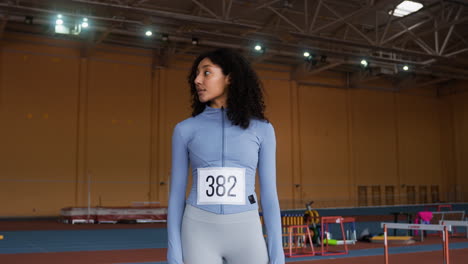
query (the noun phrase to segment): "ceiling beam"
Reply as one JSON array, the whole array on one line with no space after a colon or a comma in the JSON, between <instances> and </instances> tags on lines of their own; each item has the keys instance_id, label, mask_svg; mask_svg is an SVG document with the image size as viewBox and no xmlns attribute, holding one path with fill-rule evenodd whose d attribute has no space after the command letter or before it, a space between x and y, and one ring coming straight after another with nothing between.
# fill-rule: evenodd
<instances>
[{"instance_id":1,"label":"ceiling beam","mask_svg":"<svg viewBox=\"0 0 468 264\"><path fill-rule=\"evenodd\" d=\"M417 28L434 19L430 18L419 22L411 26L407 27L405 25L405 29L402 31L401 31L382 41L381 40L381 45L384 45L389 42L412 30Z\"/></svg>"},{"instance_id":2,"label":"ceiling beam","mask_svg":"<svg viewBox=\"0 0 468 264\"><path fill-rule=\"evenodd\" d=\"M225 20L229 19L231 11L232 5L233 0L223 0L223 17ZM226 5L225 1L228 1L227 6Z\"/></svg>"},{"instance_id":3,"label":"ceiling beam","mask_svg":"<svg viewBox=\"0 0 468 264\"><path fill-rule=\"evenodd\" d=\"M119 8L141 12L144 14L150 14L156 17L162 17L171 19L175 19L183 21L190 21L190 23L199 22L206 24L214 24L235 26L247 29L252 29L255 31L261 30L262 26L239 22L235 22L232 20L227 20L215 19L171 12L145 8L133 7L112 4L88 0L71 0L75 2L91 4ZM378 45L373 45L333 38L324 37L319 35L301 33L296 31L288 31L292 36L306 40L311 39L318 40L322 42L330 42L350 47L365 48L371 51L382 51L421 57L425 59L433 58L435 59L440 57L437 55L431 55L417 51L407 50L390 47L385 47ZM100 20L116 20L114 19L94 16L93 19ZM52 12L54 11L35 8L32 9L39 12ZM141 24L141 22L139 21L126 20L125 23ZM29 10L32 8L21 6L15 6L15 8L19 8ZM277 32L274 32L274 34L268 34L274 38ZM0 7L3 6L8 7L8 5L0 3ZM76 14L68 14L66 15L76 16ZM269 1L270 4L276 1Z\"/></svg>"},{"instance_id":4,"label":"ceiling beam","mask_svg":"<svg viewBox=\"0 0 468 264\"><path fill-rule=\"evenodd\" d=\"M368 6L367 8L363 8L355 11L343 17L337 17L339 18L329 23L322 26L311 31L313 24L312 23L310 29L311 33L317 33L338 23L346 21L346 20L355 16L364 13L366 10L367 12ZM325 6L324 2L320 2L321 5L318 7L321 7L322 5ZM316 14L314 14L314 20L313 20L315 23ZM317 14L318 10L318 8L316 11Z\"/></svg>"},{"instance_id":5,"label":"ceiling beam","mask_svg":"<svg viewBox=\"0 0 468 264\"><path fill-rule=\"evenodd\" d=\"M468 16L465 17L456 19L455 19L450 22L439 24L437 29L434 29L436 30L440 30L456 25L464 23L468 21ZM434 30L427 30L420 33L417 33L418 36L423 36L429 34L431 34Z\"/></svg>"},{"instance_id":6,"label":"ceiling beam","mask_svg":"<svg viewBox=\"0 0 468 264\"><path fill-rule=\"evenodd\" d=\"M400 0L382 0L375 4L371 3L339 19L331 22L316 29L311 32L313 33L317 33L322 30L334 25L337 23L347 21L357 16L363 15L367 13L367 12L371 12L383 7L394 2L398 1ZM326 5L324 4L326 3L321 1L321 4Z\"/></svg>"},{"instance_id":7,"label":"ceiling beam","mask_svg":"<svg viewBox=\"0 0 468 264\"><path fill-rule=\"evenodd\" d=\"M367 41L372 45L376 44L373 41L358 29L352 24L344 19L335 11L330 7L327 4L323 3L324 6L331 12L336 16L338 17L340 21L342 21L350 27L355 31L363 38Z\"/></svg>"},{"instance_id":8,"label":"ceiling beam","mask_svg":"<svg viewBox=\"0 0 468 264\"><path fill-rule=\"evenodd\" d=\"M441 49L439 51L439 55L442 55L449 40L454 29L454 26L456 25L451 25L447 34L442 45ZM463 7L461 7L458 11L455 17L455 20L458 20L461 13L463 9Z\"/></svg>"},{"instance_id":9,"label":"ceiling beam","mask_svg":"<svg viewBox=\"0 0 468 264\"><path fill-rule=\"evenodd\" d=\"M413 32L407 28L404 24L399 21L398 24L404 28L408 32L410 36L415 42L417 44L425 51L429 54L433 55L437 54L439 54L435 51Z\"/></svg>"},{"instance_id":10,"label":"ceiling beam","mask_svg":"<svg viewBox=\"0 0 468 264\"><path fill-rule=\"evenodd\" d=\"M199 16L186 14L160 10L144 8L121 5L114 4L101 2L90 0L71 0L75 2L90 4L100 6L112 7L117 8L131 10L154 15L161 18L166 18L184 21L188 21L192 23L196 22L210 24L216 24L237 26L255 29L259 29L260 26L246 23L242 23L237 21L231 20L223 20L223 19L203 17ZM5 4L0 4L1 7Z\"/></svg>"},{"instance_id":11,"label":"ceiling beam","mask_svg":"<svg viewBox=\"0 0 468 264\"><path fill-rule=\"evenodd\" d=\"M304 30L302 29L298 26L292 22L287 18L275 9L270 6L269 5L268 9L275 13L277 15L283 20L287 23L292 26L297 30L300 32L304 33Z\"/></svg>"},{"instance_id":12,"label":"ceiling beam","mask_svg":"<svg viewBox=\"0 0 468 264\"><path fill-rule=\"evenodd\" d=\"M203 10L205 11L216 19L222 19L217 15L211 10L200 2L196 0L190 0L197 5Z\"/></svg>"},{"instance_id":13,"label":"ceiling beam","mask_svg":"<svg viewBox=\"0 0 468 264\"><path fill-rule=\"evenodd\" d=\"M312 20L309 26L308 27L307 33L311 33L312 30L314 26L320 10L321 6L323 0L319 0L317 3L317 5L315 9L314 16L313 14ZM309 15L307 14L306 14L307 16ZM307 24L306 25L307 27Z\"/></svg>"}]
</instances>

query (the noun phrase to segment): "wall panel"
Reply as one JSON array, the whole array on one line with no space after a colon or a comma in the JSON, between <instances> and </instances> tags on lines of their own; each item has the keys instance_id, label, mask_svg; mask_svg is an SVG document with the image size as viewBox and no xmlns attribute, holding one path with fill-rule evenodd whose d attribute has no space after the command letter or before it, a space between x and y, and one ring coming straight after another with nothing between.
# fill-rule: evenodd
<instances>
[{"instance_id":1,"label":"wall panel","mask_svg":"<svg viewBox=\"0 0 468 264\"><path fill-rule=\"evenodd\" d=\"M2 53L1 106L0 169L0 178L3 191L0 194L0 207L5 208L0 215L29 215L56 214L61 207L56 201L61 201L65 204L74 204L74 184L76 169L76 126L78 79L78 64L76 58L68 57L59 57L46 54L23 52L11 52L5 49ZM18 208L10 207L10 204L16 204Z\"/></svg>"},{"instance_id":2,"label":"wall panel","mask_svg":"<svg viewBox=\"0 0 468 264\"><path fill-rule=\"evenodd\" d=\"M298 94L299 100L299 110L300 148L302 169L301 167L302 176L301 195L303 200L316 200L318 205L322 205L345 202L349 199L348 188L351 182L349 178L347 122L346 90L334 89L310 86L300 86Z\"/></svg>"},{"instance_id":3,"label":"wall panel","mask_svg":"<svg viewBox=\"0 0 468 264\"><path fill-rule=\"evenodd\" d=\"M278 193L281 198L281 205L288 206L293 198L292 155L292 137L291 128L292 124L291 115L291 90L289 81L274 80L264 79L263 83L265 87L266 93L265 101L266 105L266 116L274 126L275 130L277 145L276 158L277 156L277 179Z\"/></svg>"},{"instance_id":4,"label":"wall panel","mask_svg":"<svg viewBox=\"0 0 468 264\"><path fill-rule=\"evenodd\" d=\"M428 184L440 184L445 180L440 176L442 175L441 158L441 149L439 105L437 98L424 97L407 95L400 95L398 98L398 120L399 156L400 180L401 184L409 185Z\"/></svg>"},{"instance_id":5,"label":"wall panel","mask_svg":"<svg viewBox=\"0 0 468 264\"><path fill-rule=\"evenodd\" d=\"M88 90L87 143L87 157L88 171L91 177L92 204L105 206L128 205L135 201L147 201L149 194L150 130L150 102L151 76L149 67L96 60L91 60L89 68Z\"/></svg>"},{"instance_id":6,"label":"wall panel","mask_svg":"<svg viewBox=\"0 0 468 264\"><path fill-rule=\"evenodd\" d=\"M394 94L369 90L357 90L352 93L352 101L353 143L353 152L356 181L357 184L377 185L393 185L398 183L397 178L397 160L396 148L397 146L395 134L396 129L395 124Z\"/></svg>"},{"instance_id":7,"label":"wall panel","mask_svg":"<svg viewBox=\"0 0 468 264\"><path fill-rule=\"evenodd\" d=\"M456 160L457 162L456 181L456 185L457 199L464 200L468 199L468 137L467 139L468 131L468 93L461 94L457 94L453 99L454 107L455 137Z\"/></svg>"}]
</instances>

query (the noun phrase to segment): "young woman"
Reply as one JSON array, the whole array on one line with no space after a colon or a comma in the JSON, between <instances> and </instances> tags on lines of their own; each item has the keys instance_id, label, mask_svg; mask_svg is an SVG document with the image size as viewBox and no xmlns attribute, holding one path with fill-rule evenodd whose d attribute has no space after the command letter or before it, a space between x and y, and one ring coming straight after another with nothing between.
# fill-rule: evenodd
<instances>
[{"instance_id":1,"label":"young woman","mask_svg":"<svg viewBox=\"0 0 468 264\"><path fill-rule=\"evenodd\" d=\"M276 141L273 127L264 116L265 109L260 81L247 60L235 51L227 49L220 49L200 55L195 61L188 79L191 88L193 116L177 124L173 132L172 147L172 169L168 215L168 263L173 264L220 264L224 262L230 264L281 264L285 263L282 245L280 211L276 187L276 169L275 162ZM258 201L255 191L255 177L257 164L260 184L262 208L267 233L266 244L263 234L258 212ZM192 184L189 197L185 197L187 183L189 163L192 171Z\"/></svg>"}]
</instances>

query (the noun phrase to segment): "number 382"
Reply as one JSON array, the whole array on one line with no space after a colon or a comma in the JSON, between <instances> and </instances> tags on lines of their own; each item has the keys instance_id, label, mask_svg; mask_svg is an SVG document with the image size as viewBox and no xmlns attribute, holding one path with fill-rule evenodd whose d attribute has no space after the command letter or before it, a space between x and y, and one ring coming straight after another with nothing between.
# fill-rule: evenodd
<instances>
[{"instance_id":1,"label":"number 382","mask_svg":"<svg viewBox=\"0 0 468 264\"><path fill-rule=\"evenodd\" d=\"M237 181L236 177L234 176L230 176L226 178L224 175L219 175L216 177L210 175L206 177L206 181L209 185L207 186L210 188L206 190L206 196L211 197L216 194L216 195L220 197L225 196L226 192L226 189L229 188L227 192L227 196L232 197L236 197L236 194L232 193L233 190L236 185Z\"/></svg>"}]
</instances>

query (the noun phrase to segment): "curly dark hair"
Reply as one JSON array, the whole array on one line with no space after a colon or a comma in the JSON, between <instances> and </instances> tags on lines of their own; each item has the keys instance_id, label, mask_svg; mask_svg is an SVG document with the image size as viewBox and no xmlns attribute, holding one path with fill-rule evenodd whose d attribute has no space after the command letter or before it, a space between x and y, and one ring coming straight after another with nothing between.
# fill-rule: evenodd
<instances>
[{"instance_id":1,"label":"curly dark hair","mask_svg":"<svg viewBox=\"0 0 468 264\"><path fill-rule=\"evenodd\" d=\"M227 114L228 118L232 123L245 129L249 127L251 118L256 118L262 120L267 120L264 115L265 107L263 95L263 87L256 73L253 69L248 61L240 54L232 49L222 48L201 54L194 62L187 80L191 88L192 106L192 116L195 116L203 112L205 108L209 103L203 103L199 101L195 83L197 75L197 69L199 64L203 59L208 58L213 63L219 66L222 70L223 74L230 77L230 84L228 89L227 102Z\"/></svg>"}]
</instances>

